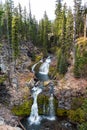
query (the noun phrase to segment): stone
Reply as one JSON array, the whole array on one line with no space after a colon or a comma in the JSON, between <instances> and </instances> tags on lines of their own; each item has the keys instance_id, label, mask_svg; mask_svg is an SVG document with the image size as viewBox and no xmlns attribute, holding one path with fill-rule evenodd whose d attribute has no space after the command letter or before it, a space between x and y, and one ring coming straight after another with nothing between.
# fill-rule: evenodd
<instances>
[{"instance_id":1,"label":"stone","mask_svg":"<svg viewBox=\"0 0 87 130\"><path fill-rule=\"evenodd\" d=\"M17 127L15 127L15 130L23 130L21 128Z\"/></svg>"},{"instance_id":2,"label":"stone","mask_svg":"<svg viewBox=\"0 0 87 130\"><path fill-rule=\"evenodd\" d=\"M0 117L0 125L4 125L5 124L4 119L5 118Z\"/></svg>"},{"instance_id":3,"label":"stone","mask_svg":"<svg viewBox=\"0 0 87 130\"><path fill-rule=\"evenodd\" d=\"M0 130L23 130L21 128L17 127L12 127L8 125L1 125L0 128Z\"/></svg>"}]
</instances>

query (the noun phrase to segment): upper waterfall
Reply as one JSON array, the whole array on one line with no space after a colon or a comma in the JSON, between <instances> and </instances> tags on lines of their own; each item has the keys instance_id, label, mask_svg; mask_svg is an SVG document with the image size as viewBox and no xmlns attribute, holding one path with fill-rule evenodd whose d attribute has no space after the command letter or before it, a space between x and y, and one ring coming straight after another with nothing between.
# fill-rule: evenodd
<instances>
[{"instance_id":1,"label":"upper waterfall","mask_svg":"<svg viewBox=\"0 0 87 130\"><path fill-rule=\"evenodd\" d=\"M51 58L49 56L41 66L40 65L39 72L40 74L47 75L49 71L49 66L51 62Z\"/></svg>"}]
</instances>

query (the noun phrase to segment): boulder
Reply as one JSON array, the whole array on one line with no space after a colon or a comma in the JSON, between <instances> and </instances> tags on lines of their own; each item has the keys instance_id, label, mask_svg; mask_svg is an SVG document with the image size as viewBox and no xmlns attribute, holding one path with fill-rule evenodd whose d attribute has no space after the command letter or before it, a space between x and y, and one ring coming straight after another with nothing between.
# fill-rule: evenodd
<instances>
[{"instance_id":1,"label":"boulder","mask_svg":"<svg viewBox=\"0 0 87 130\"><path fill-rule=\"evenodd\" d=\"M17 127L13 127L6 125L1 125L0 128L0 130L23 130L21 128Z\"/></svg>"}]
</instances>

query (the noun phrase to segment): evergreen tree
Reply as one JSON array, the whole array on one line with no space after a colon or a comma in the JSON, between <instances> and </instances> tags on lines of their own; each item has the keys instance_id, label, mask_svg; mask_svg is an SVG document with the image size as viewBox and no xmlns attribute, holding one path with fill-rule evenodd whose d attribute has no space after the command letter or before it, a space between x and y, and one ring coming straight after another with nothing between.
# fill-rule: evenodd
<instances>
[{"instance_id":1,"label":"evergreen tree","mask_svg":"<svg viewBox=\"0 0 87 130\"><path fill-rule=\"evenodd\" d=\"M64 52L63 53L61 47L58 51L57 58L57 71L59 74L63 74L64 75L67 71L67 60L65 55Z\"/></svg>"},{"instance_id":2,"label":"evergreen tree","mask_svg":"<svg viewBox=\"0 0 87 130\"><path fill-rule=\"evenodd\" d=\"M20 22L18 22L19 28L18 26L19 30L18 28L19 32L19 38L20 42L23 41L24 36L23 35L23 19L22 12L23 14L22 8L20 2L18 6L18 10L19 14L18 12L19 17L18 21Z\"/></svg>"},{"instance_id":3,"label":"evergreen tree","mask_svg":"<svg viewBox=\"0 0 87 130\"><path fill-rule=\"evenodd\" d=\"M6 9L7 13L7 25L8 39L8 44L9 50L8 51L9 55L9 59L11 62L12 54L12 14L13 4L12 0L7 0L7 11Z\"/></svg>"},{"instance_id":4,"label":"evergreen tree","mask_svg":"<svg viewBox=\"0 0 87 130\"><path fill-rule=\"evenodd\" d=\"M62 43L61 47L63 52L65 52L66 44L66 5L65 3L63 8L62 15L62 34L61 39L62 40L61 43L62 41L61 45Z\"/></svg>"},{"instance_id":5,"label":"evergreen tree","mask_svg":"<svg viewBox=\"0 0 87 130\"><path fill-rule=\"evenodd\" d=\"M69 8L67 14L66 27L66 51L68 58L69 58L71 50L73 49L73 16L71 8Z\"/></svg>"},{"instance_id":6,"label":"evergreen tree","mask_svg":"<svg viewBox=\"0 0 87 130\"><path fill-rule=\"evenodd\" d=\"M43 38L44 30L43 32L44 28L44 20L42 18L39 22L39 30L38 35L39 43L39 47L42 47L43 45Z\"/></svg>"},{"instance_id":7,"label":"evergreen tree","mask_svg":"<svg viewBox=\"0 0 87 130\"><path fill-rule=\"evenodd\" d=\"M62 4L61 0L57 0L56 3L56 7L55 14L56 16L54 24L54 33L57 38L57 43L60 47L61 41L62 27Z\"/></svg>"},{"instance_id":8,"label":"evergreen tree","mask_svg":"<svg viewBox=\"0 0 87 130\"><path fill-rule=\"evenodd\" d=\"M28 30L29 32L28 28L27 17L27 12L26 7L24 7L23 18L24 19L23 32L24 40L27 41L28 39Z\"/></svg>"},{"instance_id":9,"label":"evergreen tree","mask_svg":"<svg viewBox=\"0 0 87 130\"><path fill-rule=\"evenodd\" d=\"M48 40L48 18L46 12L44 14L44 27L43 40L43 49L46 55L47 52L47 48Z\"/></svg>"},{"instance_id":10,"label":"evergreen tree","mask_svg":"<svg viewBox=\"0 0 87 130\"><path fill-rule=\"evenodd\" d=\"M67 63L66 58L62 52L60 61L59 66L59 73L64 75L67 71Z\"/></svg>"},{"instance_id":11,"label":"evergreen tree","mask_svg":"<svg viewBox=\"0 0 87 130\"><path fill-rule=\"evenodd\" d=\"M12 21L12 39L13 51L13 55L15 62L17 58L18 58L19 54L19 47L18 34L18 17L15 16Z\"/></svg>"},{"instance_id":12,"label":"evergreen tree","mask_svg":"<svg viewBox=\"0 0 87 130\"><path fill-rule=\"evenodd\" d=\"M76 8L76 31L77 37L79 37L83 35L83 30L84 26L83 22L84 23L83 19L82 15L83 17L82 10L82 5L81 7L82 0L76 0L76 6L75 4Z\"/></svg>"},{"instance_id":13,"label":"evergreen tree","mask_svg":"<svg viewBox=\"0 0 87 130\"><path fill-rule=\"evenodd\" d=\"M2 22L2 19L4 11L3 12L2 4L0 4L0 41L2 37L2 24L1 26Z\"/></svg>"}]
</instances>

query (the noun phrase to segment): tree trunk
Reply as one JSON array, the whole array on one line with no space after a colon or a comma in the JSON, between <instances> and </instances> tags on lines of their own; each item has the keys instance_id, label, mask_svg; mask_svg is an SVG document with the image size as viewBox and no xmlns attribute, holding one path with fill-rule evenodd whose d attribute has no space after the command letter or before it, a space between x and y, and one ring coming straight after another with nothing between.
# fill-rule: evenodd
<instances>
[{"instance_id":1,"label":"tree trunk","mask_svg":"<svg viewBox=\"0 0 87 130\"><path fill-rule=\"evenodd\" d=\"M86 35L87 29L87 14L85 14L84 23L84 38L86 38L87 34Z\"/></svg>"}]
</instances>

